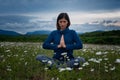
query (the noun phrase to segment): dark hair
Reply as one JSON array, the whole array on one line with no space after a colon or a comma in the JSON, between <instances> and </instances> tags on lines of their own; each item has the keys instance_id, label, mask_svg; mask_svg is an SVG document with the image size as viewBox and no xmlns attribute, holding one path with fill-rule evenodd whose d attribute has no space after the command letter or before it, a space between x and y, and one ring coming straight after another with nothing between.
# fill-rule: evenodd
<instances>
[{"instance_id":1,"label":"dark hair","mask_svg":"<svg viewBox=\"0 0 120 80\"><path fill-rule=\"evenodd\" d=\"M71 25L69 17L67 13L60 13L57 18L56 26L59 31L60 29L60 25L59 27L58 21L63 18L65 18L68 22L66 29L67 28L70 26L70 23Z\"/></svg>"}]
</instances>

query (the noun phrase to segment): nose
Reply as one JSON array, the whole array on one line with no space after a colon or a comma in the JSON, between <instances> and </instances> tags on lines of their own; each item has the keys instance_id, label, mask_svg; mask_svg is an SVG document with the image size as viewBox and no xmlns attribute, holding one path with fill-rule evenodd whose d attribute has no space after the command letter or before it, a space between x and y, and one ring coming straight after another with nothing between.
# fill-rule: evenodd
<instances>
[{"instance_id":1,"label":"nose","mask_svg":"<svg viewBox=\"0 0 120 80\"><path fill-rule=\"evenodd\" d=\"M64 26L64 22L62 22L61 25Z\"/></svg>"}]
</instances>

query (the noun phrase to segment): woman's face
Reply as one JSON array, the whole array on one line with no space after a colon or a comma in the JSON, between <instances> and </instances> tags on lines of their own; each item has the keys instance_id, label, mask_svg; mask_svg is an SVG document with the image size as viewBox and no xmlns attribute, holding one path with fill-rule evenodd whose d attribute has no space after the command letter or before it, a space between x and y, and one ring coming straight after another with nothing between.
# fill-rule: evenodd
<instances>
[{"instance_id":1,"label":"woman's face","mask_svg":"<svg viewBox=\"0 0 120 80\"><path fill-rule=\"evenodd\" d=\"M59 20L58 23L60 27L60 30L62 30L66 29L68 22L65 18L63 18Z\"/></svg>"}]
</instances>

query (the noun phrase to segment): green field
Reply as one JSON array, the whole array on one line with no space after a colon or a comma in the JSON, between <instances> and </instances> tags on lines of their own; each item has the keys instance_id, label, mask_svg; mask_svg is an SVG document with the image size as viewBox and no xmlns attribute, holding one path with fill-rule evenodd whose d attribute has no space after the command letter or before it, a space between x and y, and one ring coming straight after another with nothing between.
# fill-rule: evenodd
<instances>
[{"instance_id":1,"label":"green field","mask_svg":"<svg viewBox=\"0 0 120 80\"><path fill-rule=\"evenodd\" d=\"M22 42L0 42L0 80L120 80L120 46L114 45L102 45L84 44L84 45L83 49L74 51L74 56L80 56L85 58L86 60L87 61L78 68L78 69L73 70L68 70L68 68L58 69L54 68L54 67L51 69L50 70L46 68L46 66L41 63L40 62L35 60L36 55L41 54L48 55L46 56L52 57L54 51L42 49L42 43L38 43Z\"/></svg>"}]
</instances>

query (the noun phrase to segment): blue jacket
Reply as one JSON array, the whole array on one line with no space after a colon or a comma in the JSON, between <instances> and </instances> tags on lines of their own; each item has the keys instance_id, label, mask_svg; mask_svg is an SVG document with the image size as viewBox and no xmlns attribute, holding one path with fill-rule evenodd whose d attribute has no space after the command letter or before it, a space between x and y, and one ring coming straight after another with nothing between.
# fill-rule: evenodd
<instances>
[{"instance_id":1,"label":"blue jacket","mask_svg":"<svg viewBox=\"0 0 120 80\"><path fill-rule=\"evenodd\" d=\"M55 30L52 32L50 34L43 44L43 48L45 49L49 49L54 50L54 54L55 53L53 57L54 59L61 60L62 58L60 57L64 57L60 54L66 52L67 52L67 56L68 56L70 60L74 58L73 55L73 50L76 49L82 49L83 45L82 47L82 43L79 37L75 31L74 30L70 30L69 28L66 29L62 31L58 30ZM64 39L66 46L66 48L57 48L58 44L59 45L62 34L64 35Z\"/></svg>"}]
</instances>

